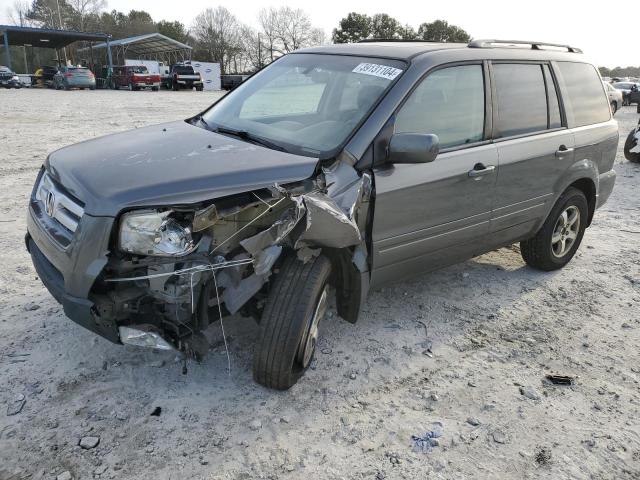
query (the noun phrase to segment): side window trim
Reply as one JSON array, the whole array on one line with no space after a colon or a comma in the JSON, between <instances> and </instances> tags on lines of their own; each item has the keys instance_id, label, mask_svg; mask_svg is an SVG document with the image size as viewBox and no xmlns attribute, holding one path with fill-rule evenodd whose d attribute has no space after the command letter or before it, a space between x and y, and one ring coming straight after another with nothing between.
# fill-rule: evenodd
<instances>
[{"instance_id":1,"label":"side window trim","mask_svg":"<svg viewBox=\"0 0 640 480\"><path fill-rule=\"evenodd\" d=\"M484 60L471 60L467 61L459 61L441 64L425 71L414 83L404 96L402 100L393 112L389 118L393 123L394 128L397 115L414 92L426 78L437 71L448 68L460 66L477 65L482 67L484 91L484 115L483 136L482 140L467 144L449 147L440 149L440 153L445 153L459 150L463 150L491 143L491 131L493 119L492 97L490 83L488 75L489 70L488 61Z\"/></svg>"},{"instance_id":2,"label":"side window trim","mask_svg":"<svg viewBox=\"0 0 640 480\"><path fill-rule=\"evenodd\" d=\"M560 87L559 80L553 66L553 62L548 62L543 65L546 65L553 81L560 111L561 121L562 128L568 128L567 117L564 103L563 99L563 95ZM545 84L546 82L546 75L545 77Z\"/></svg>"},{"instance_id":3,"label":"side window trim","mask_svg":"<svg viewBox=\"0 0 640 480\"><path fill-rule=\"evenodd\" d=\"M491 84L492 108L493 126L490 137L492 143L499 143L505 141L546 134L562 130L567 129L567 123L562 96L558 83L558 80L552 67L553 62L545 61L511 60L488 60L489 77ZM545 83L545 91L547 91L546 79L544 75L543 65L548 65L555 83L560 110L562 126L555 128L542 130L504 137L499 137L500 133L497 129L498 120L496 85L493 66L497 64L527 64L540 65ZM547 126L549 126L549 98L547 93Z\"/></svg>"}]
</instances>

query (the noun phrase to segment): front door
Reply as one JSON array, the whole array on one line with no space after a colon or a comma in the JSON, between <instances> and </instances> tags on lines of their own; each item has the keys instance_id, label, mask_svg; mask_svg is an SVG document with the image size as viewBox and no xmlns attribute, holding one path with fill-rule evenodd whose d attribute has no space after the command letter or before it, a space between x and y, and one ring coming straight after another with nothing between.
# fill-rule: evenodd
<instances>
[{"instance_id":1,"label":"front door","mask_svg":"<svg viewBox=\"0 0 640 480\"><path fill-rule=\"evenodd\" d=\"M485 116L487 100L484 66L478 63L441 68L431 73L420 82L397 113L394 132L436 134L439 139L441 152L432 163L385 165L374 170L375 184L375 200L373 230L373 260L372 287L456 262L482 252L485 237L488 232L498 167L496 147L487 141Z\"/></svg>"}]
</instances>

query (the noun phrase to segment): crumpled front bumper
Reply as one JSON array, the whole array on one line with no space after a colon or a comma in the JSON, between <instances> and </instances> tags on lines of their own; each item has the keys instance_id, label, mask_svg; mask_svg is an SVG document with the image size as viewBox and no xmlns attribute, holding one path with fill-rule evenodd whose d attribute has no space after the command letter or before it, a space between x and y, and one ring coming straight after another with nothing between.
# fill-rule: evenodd
<instances>
[{"instance_id":1,"label":"crumpled front bumper","mask_svg":"<svg viewBox=\"0 0 640 480\"><path fill-rule=\"evenodd\" d=\"M102 319L95 313L94 304L89 298L91 288L107 262L108 243L114 219L110 217L92 217L84 214L69 246L64 247L60 246L48 231L45 223L37 218L38 214L30 206L27 221L26 246L31 255L32 261L40 279L55 299L62 304L66 317L93 332L100 335L113 342L121 343L115 322Z\"/></svg>"}]
</instances>

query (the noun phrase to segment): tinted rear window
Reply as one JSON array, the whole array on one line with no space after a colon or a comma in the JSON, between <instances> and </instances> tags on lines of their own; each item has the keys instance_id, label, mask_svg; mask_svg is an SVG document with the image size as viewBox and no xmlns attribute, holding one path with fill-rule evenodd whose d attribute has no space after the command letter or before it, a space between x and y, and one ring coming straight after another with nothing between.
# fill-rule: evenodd
<instances>
[{"instance_id":1,"label":"tinted rear window","mask_svg":"<svg viewBox=\"0 0 640 480\"><path fill-rule=\"evenodd\" d=\"M183 74L187 75L194 74L194 69L190 66L176 66L173 71L179 74Z\"/></svg>"},{"instance_id":2,"label":"tinted rear window","mask_svg":"<svg viewBox=\"0 0 640 480\"><path fill-rule=\"evenodd\" d=\"M565 106L573 111L574 126L584 126L604 122L610 120L610 110L602 82L598 73L592 65L584 63L557 62L566 87L568 97L565 101Z\"/></svg>"},{"instance_id":3,"label":"tinted rear window","mask_svg":"<svg viewBox=\"0 0 640 480\"><path fill-rule=\"evenodd\" d=\"M542 66L537 64L494 64L493 69L496 89L498 118L496 127L499 137L505 137L541 131L548 129L547 97Z\"/></svg>"}]
</instances>

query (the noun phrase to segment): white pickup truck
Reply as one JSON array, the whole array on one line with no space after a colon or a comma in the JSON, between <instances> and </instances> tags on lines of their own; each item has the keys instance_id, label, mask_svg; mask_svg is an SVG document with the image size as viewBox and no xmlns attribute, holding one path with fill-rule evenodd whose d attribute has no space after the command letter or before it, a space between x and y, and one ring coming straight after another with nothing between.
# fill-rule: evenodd
<instances>
[{"instance_id":1,"label":"white pickup truck","mask_svg":"<svg viewBox=\"0 0 640 480\"><path fill-rule=\"evenodd\" d=\"M193 67L188 64L176 64L169 66L160 66L161 74L161 83L163 87L176 91L185 88L190 90L195 87L197 91L203 91L203 82L200 74L194 71Z\"/></svg>"}]
</instances>

